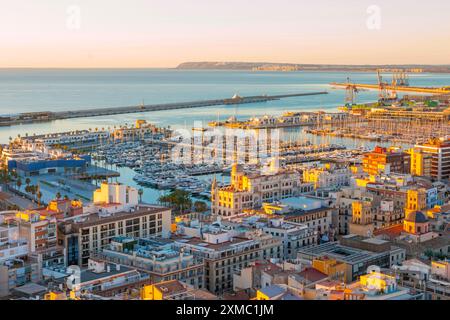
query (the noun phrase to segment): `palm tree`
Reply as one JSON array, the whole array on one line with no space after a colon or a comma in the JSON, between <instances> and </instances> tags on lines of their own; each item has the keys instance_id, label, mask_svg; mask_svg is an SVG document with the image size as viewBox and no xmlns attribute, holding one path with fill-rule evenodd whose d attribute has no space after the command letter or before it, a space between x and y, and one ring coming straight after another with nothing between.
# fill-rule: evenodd
<instances>
[{"instance_id":1,"label":"palm tree","mask_svg":"<svg viewBox=\"0 0 450 320\"><path fill-rule=\"evenodd\" d=\"M142 203L142 198L144 191L141 187L138 191L139 198L139 202Z\"/></svg>"},{"instance_id":2,"label":"palm tree","mask_svg":"<svg viewBox=\"0 0 450 320\"><path fill-rule=\"evenodd\" d=\"M6 168L5 168L1 170L0 178L0 182L3 183L9 183L11 179L11 178Z\"/></svg>"},{"instance_id":3,"label":"palm tree","mask_svg":"<svg viewBox=\"0 0 450 320\"><path fill-rule=\"evenodd\" d=\"M171 207L177 212L183 213L190 209L192 205L192 201L190 195L190 193L185 191L177 189L166 195L161 196L158 200L160 203Z\"/></svg>"},{"instance_id":4,"label":"palm tree","mask_svg":"<svg viewBox=\"0 0 450 320\"><path fill-rule=\"evenodd\" d=\"M204 212L208 210L208 207L206 203L202 201L195 201L194 206L195 211L200 213Z\"/></svg>"},{"instance_id":5,"label":"palm tree","mask_svg":"<svg viewBox=\"0 0 450 320\"><path fill-rule=\"evenodd\" d=\"M161 195L158 199L158 203L164 206L166 206L169 202L169 196L167 195Z\"/></svg>"},{"instance_id":6,"label":"palm tree","mask_svg":"<svg viewBox=\"0 0 450 320\"><path fill-rule=\"evenodd\" d=\"M34 196L36 195L38 187L37 189L37 186L32 185L28 188L30 188L30 192L33 196L33 202L34 200Z\"/></svg>"},{"instance_id":7,"label":"palm tree","mask_svg":"<svg viewBox=\"0 0 450 320\"><path fill-rule=\"evenodd\" d=\"M36 197L37 195L38 201L38 205L41 206L41 199L43 195L41 191L38 191Z\"/></svg>"}]
</instances>

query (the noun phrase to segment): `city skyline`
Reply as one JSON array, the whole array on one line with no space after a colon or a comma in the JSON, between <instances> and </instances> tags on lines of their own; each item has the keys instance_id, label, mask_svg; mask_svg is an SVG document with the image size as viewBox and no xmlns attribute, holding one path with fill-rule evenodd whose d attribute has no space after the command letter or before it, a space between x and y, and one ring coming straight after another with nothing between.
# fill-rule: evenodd
<instances>
[{"instance_id":1,"label":"city skyline","mask_svg":"<svg viewBox=\"0 0 450 320\"><path fill-rule=\"evenodd\" d=\"M275 6L268 1L259 1L258 5L233 1L211 3L206 1L133 1L131 6L123 7L119 1L44 1L33 3L20 0L3 4L4 10L0 14L1 21L0 38L3 44L1 67L60 68L112 68L175 67L181 63L189 61L232 61L319 64L450 64L450 45L445 41L449 26L445 19L450 6L449 2L434 0L421 4L411 4L407 1L387 2L351 1L345 5L338 5L331 1L318 1L313 4L301 2L279 1Z\"/></svg>"}]
</instances>

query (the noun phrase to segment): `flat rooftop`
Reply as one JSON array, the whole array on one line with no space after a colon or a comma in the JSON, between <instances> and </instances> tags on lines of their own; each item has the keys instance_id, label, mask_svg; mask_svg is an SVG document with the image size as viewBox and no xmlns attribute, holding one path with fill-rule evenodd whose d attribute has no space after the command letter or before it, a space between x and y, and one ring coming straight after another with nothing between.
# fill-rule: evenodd
<instances>
[{"instance_id":1,"label":"flat rooftop","mask_svg":"<svg viewBox=\"0 0 450 320\"><path fill-rule=\"evenodd\" d=\"M284 199L281 200L280 203L288 206L295 209L301 209L305 211L314 210L321 208L322 208L322 202L319 200L300 196L298 197L292 197Z\"/></svg>"},{"instance_id":2,"label":"flat rooftop","mask_svg":"<svg viewBox=\"0 0 450 320\"><path fill-rule=\"evenodd\" d=\"M29 283L22 286L14 288L14 291L20 294L21 294L32 297L42 294L47 292L47 287L33 283Z\"/></svg>"},{"instance_id":3,"label":"flat rooftop","mask_svg":"<svg viewBox=\"0 0 450 320\"><path fill-rule=\"evenodd\" d=\"M117 270L116 265L117 264L108 263L104 265L107 266L111 267L109 272L105 270L104 272L97 273L92 271L92 270L85 269L81 271L81 283L104 279L108 278L112 276L116 276L122 274L129 273L130 271L134 271L135 269L122 265L120 265L120 270Z\"/></svg>"},{"instance_id":4,"label":"flat rooftop","mask_svg":"<svg viewBox=\"0 0 450 320\"><path fill-rule=\"evenodd\" d=\"M81 216L82 221L78 222L75 220L73 220L73 224L75 228L82 228L96 225L100 223L102 224L104 223L113 222L125 218L129 219L143 215L148 214L166 212L164 211L170 210L169 208L139 205L137 210L131 212L127 211L123 211L115 213L105 216L100 216L99 214L95 213L85 216Z\"/></svg>"},{"instance_id":5,"label":"flat rooftop","mask_svg":"<svg viewBox=\"0 0 450 320\"><path fill-rule=\"evenodd\" d=\"M218 251L220 251L228 249L238 244L240 244L253 241L253 240L245 238L239 237L233 237L233 241L229 241L221 243L216 244L212 244L205 241L197 237L178 236L178 237L171 238L176 242L194 246L199 246L204 248L213 250Z\"/></svg>"},{"instance_id":6,"label":"flat rooftop","mask_svg":"<svg viewBox=\"0 0 450 320\"><path fill-rule=\"evenodd\" d=\"M383 253L375 253L351 247L344 246L336 242L329 242L317 246L307 247L299 249L298 253L315 257L323 256L327 256L331 258L351 264L359 263L377 256Z\"/></svg>"}]
</instances>

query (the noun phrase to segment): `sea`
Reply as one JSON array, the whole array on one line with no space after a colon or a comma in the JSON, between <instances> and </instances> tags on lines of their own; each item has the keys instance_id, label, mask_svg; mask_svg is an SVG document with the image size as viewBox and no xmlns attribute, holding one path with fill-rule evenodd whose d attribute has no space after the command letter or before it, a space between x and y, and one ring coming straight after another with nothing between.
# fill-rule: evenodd
<instances>
[{"instance_id":1,"label":"sea","mask_svg":"<svg viewBox=\"0 0 450 320\"><path fill-rule=\"evenodd\" d=\"M92 108L111 107L193 101L211 99L230 98L236 94L241 96L270 95L327 91L327 95L292 97L279 100L249 104L218 106L188 109L160 111L143 113L60 120L45 123L37 123L6 127L0 127L0 143L8 143L10 137L57 132L95 128L99 129L134 123L139 118L160 126L175 128L190 128L194 126L207 126L208 121L225 120L232 116L241 119L266 115L280 115L287 111L335 111L344 104L345 90L330 87L330 82L346 82L348 78L354 83L377 83L376 73L358 72L285 72L158 69L0 69L0 115L10 115L25 112L78 110ZM437 87L450 85L450 74L422 74L410 74L410 85ZM304 136L313 143L329 142L345 144L349 147L374 146L373 142L344 138ZM378 92L371 90L359 91L356 102L363 103L377 100ZM121 182L133 185L133 172L126 168L120 168ZM159 196L150 190L147 196L154 200ZM385 75L385 80L390 81L391 75Z\"/></svg>"}]
</instances>

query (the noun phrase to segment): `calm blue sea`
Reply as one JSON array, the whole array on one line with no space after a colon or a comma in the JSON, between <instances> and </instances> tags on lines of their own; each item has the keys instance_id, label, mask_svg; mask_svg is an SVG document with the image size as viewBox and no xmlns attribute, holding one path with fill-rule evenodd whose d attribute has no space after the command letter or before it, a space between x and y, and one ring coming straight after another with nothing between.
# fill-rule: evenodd
<instances>
[{"instance_id":1,"label":"calm blue sea","mask_svg":"<svg viewBox=\"0 0 450 320\"><path fill-rule=\"evenodd\" d=\"M162 111L147 113L55 121L50 123L34 124L0 128L0 143L6 143L10 136L71 130L76 129L99 128L134 122L139 117L159 125L176 127L191 126L197 121L207 122L218 118L223 120L235 114L240 119L267 114L278 115L285 111L304 110L334 110L344 102L344 90L332 89L328 84L334 81L344 82L348 76L355 82L376 83L375 74L368 73L320 72L296 72L290 73L227 71L200 71L163 69L0 69L0 115L34 111L55 111L83 109L93 107L107 107L136 105L144 102L148 104L231 97L236 93L243 96L250 95L295 93L327 90L331 94L325 95L289 98L271 102L233 106L221 106L193 109ZM419 74L411 76L411 84L421 86L441 86L450 84L450 75ZM358 102L368 102L377 98L376 91L364 91L359 94Z\"/></svg>"}]
</instances>

